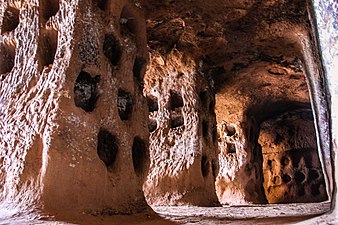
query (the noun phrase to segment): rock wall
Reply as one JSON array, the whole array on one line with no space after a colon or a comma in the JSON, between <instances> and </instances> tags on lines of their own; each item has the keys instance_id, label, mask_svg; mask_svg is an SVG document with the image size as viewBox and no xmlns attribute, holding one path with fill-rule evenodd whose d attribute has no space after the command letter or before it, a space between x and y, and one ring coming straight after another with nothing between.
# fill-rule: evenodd
<instances>
[{"instance_id":1,"label":"rock wall","mask_svg":"<svg viewBox=\"0 0 338 225\"><path fill-rule=\"evenodd\" d=\"M283 67L277 62L258 62L238 72L225 83L216 94L216 104L215 109L218 126L220 156L219 154L220 168L220 172L216 182L216 187L218 196L222 204L246 204L247 202L260 203L266 202L264 190L262 185L263 181L262 165L263 161L262 151L258 141L261 122L273 115L309 104L309 98L304 74L296 57L297 52L287 51L290 52L282 56L284 63Z\"/></svg>"},{"instance_id":2,"label":"rock wall","mask_svg":"<svg viewBox=\"0 0 338 225\"><path fill-rule=\"evenodd\" d=\"M210 87L199 71L195 61L175 50L164 58L156 52L152 52L150 64L145 77L145 88L144 92L147 97L150 114L149 118L150 142L150 154L151 162L148 176L144 186L145 195L149 204L154 205L180 205L185 204L214 206L218 202L215 192L214 181L218 171L216 129L214 108L214 98Z\"/></svg>"},{"instance_id":3,"label":"rock wall","mask_svg":"<svg viewBox=\"0 0 338 225\"><path fill-rule=\"evenodd\" d=\"M263 157L264 189L269 203L306 202L318 202L327 200L324 178L319 159L318 154L312 113L310 109L303 109L301 110L291 111L265 121L260 125L259 143L262 147Z\"/></svg>"},{"instance_id":4,"label":"rock wall","mask_svg":"<svg viewBox=\"0 0 338 225\"><path fill-rule=\"evenodd\" d=\"M1 128L0 177L0 201L5 202L17 202L20 206L44 209L48 212L55 211L72 211L113 214L121 212L126 213L141 210L146 206L142 186L149 163L147 119L147 104L142 95L142 80L147 60L146 41L144 20L137 7L125 1L53 1L2 1L0 6L1 48L1 84Z\"/></svg>"}]
</instances>

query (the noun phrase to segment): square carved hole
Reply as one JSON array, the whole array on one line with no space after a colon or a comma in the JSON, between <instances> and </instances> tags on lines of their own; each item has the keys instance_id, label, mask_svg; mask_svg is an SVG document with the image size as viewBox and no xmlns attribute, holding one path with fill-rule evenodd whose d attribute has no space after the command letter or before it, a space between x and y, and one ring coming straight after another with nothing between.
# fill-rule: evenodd
<instances>
[{"instance_id":1,"label":"square carved hole","mask_svg":"<svg viewBox=\"0 0 338 225\"><path fill-rule=\"evenodd\" d=\"M170 116L170 128L175 128L180 127L184 125L184 118L182 114L181 113L177 114L172 113Z\"/></svg>"},{"instance_id":2,"label":"square carved hole","mask_svg":"<svg viewBox=\"0 0 338 225\"><path fill-rule=\"evenodd\" d=\"M158 101L157 97L148 95L147 97L147 101L149 112L159 111L158 110Z\"/></svg>"},{"instance_id":3,"label":"square carved hole","mask_svg":"<svg viewBox=\"0 0 338 225\"><path fill-rule=\"evenodd\" d=\"M174 91L170 91L169 106L170 110L175 110L175 109L183 107L184 104L182 96L178 93Z\"/></svg>"}]
</instances>

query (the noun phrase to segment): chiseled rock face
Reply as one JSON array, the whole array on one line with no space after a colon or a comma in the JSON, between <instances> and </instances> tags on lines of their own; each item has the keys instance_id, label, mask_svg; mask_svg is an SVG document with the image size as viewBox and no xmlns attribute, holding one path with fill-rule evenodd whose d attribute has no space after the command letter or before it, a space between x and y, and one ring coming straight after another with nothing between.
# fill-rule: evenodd
<instances>
[{"instance_id":1,"label":"chiseled rock face","mask_svg":"<svg viewBox=\"0 0 338 225\"><path fill-rule=\"evenodd\" d=\"M218 168L217 155L217 145L214 106L214 99L207 81L202 79L195 61L174 50L164 58L158 53L152 51L150 64L145 77L145 88L144 92L148 100L150 114L149 118L150 140L150 154L151 162L148 176L144 186L145 195L149 204L154 205L180 205L184 204L197 205L214 205L218 203L214 183Z\"/></svg>"},{"instance_id":2,"label":"chiseled rock face","mask_svg":"<svg viewBox=\"0 0 338 225\"><path fill-rule=\"evenodd\" d=\"M291 111L265 121L261 125L259 140L259 144L262 146L263 158L264 188L267 199L269 203L306 202L317 202L326 200L327 197L323 175L318 155L312 113L310 109L303 109L301 110Z\"/></svg>"},{"instance_id":3,"label":"chiseled rock face","mask_svg":"<svg viewBox=\"0 0 338 225\"><path fill-rule=\"evenodd\" d=\"M48 211L59 210L71 210L102 213L132 212L143 208L147 205L142 191L142 187L149 163L147 117L147 104L139 81L143 79L144 67L147 61L146 42L144 21L136 6L123 1L76 1L36 1L1 1L0 6L1 47L0 118L1 123L0 182L0 201L18 202L25 206L42 208Z\"/></svg>"}]
</instances>

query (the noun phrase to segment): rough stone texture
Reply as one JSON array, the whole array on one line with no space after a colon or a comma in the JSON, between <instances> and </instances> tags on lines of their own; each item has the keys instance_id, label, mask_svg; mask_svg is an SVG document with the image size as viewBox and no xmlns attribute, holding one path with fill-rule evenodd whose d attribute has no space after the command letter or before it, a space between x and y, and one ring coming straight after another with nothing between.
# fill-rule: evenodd
<instances>
[{"instance_id":1,"label":"rough stone texture","mask_svg":"<svg viewBox=\"0 0 338 225\"><path fill-rule=\"evenodd\" d=\"M243 204L265 201L262 183L264 165L258 138L268 132L267 123L273 123L273 117L295 110L312 107L319 154L329 199L333 199L332 213L304 224L337 223L337 140L337 119L335 114L337 106L337 4L334 0L314 1L316 20L313 20L311 1L271 0L265 1L220 1L167 1L145 0L126 6L124 1L99 0L65 1L9 0L0 2L0 90L0 120L1 126L0 183L2 203L22 202L16 206L30 206L63 208L64 202L70 208L100 213L131 212L145 205L140 189L147 161L147 119L144 100L141 96L145 66L147 62L144 25L137 14L137 8L143 8L147 19L148 44L152 59L149 69L156 85L163 88L163 82L172 85L173 91L166 89L159 99L154 94L148 98L150 113L149 130L155 134L159 130L176 137L180 127L190 124L189 115L191 104L195 115L191 143L199 143L184 150L206 153L206 157L183 155L182 161L194 161L190 174L173 178L184 182L177 187L173 181L165 197L161 198L165 180L158 189L154 184L164 176L156 176L156 169L163 168L155 162L166 162L158 151L153 154L149 185L144 187L146 192L154 188L156 195L148 194L148 201L159 204L209 204L214 197L211 192L204 192L208 202L197 197L195 201L185 193L197 186L202 190L210 186L210 158L216 151L213 145L204 143L211 137L215 140L214 114L210 111L213 97L216 92L216 112L219 133L220 169L216 189L223 204ZM222 223L229 211L219 208L213 215L214 209L198 208L197 219L185 219L197 209L177 208L176 212L164 207L157 211L165 216L174 214L175 222L192 223L205 219L207 223ZM229 223L247 223L240 220L257 216L257 212L272 215L257 207L233 208L235 214L249 210L255 213L241 217L230 217ZM166 149L175 150L168 155L173 158L180 146L190 142L190 137L173 142L160 135ZM318 157L310 151L290 151L280 153L298 159L300 154L314 161L318 172ZM301 166L305 178L310 177L311 165L304 160ZM106 218L89 216L93 222L99 224L113 222ZM289 217L269 220L269 224L290 222ZM288 215L281 205L273 205L279 216ZM147 213L141 220L125 219L129 224L147 221L150 217ZM316 35L315 22L318 26L321 48L319 52ZM153 82L147 82L145 95L151 94ZM78 214L72 214L77 224L87 219L88 215L79 219ZM67 194L66 198L57 198L50 193ZM330 210L327 206L314 211L320 213ZM204 184L199 183L202 173L207 175ZM182 99L176 92L181 89L191 91L182 93ZM176 67L184 71L180 79ZM269 141L263 148L263 152L273 143ZM273 155L281 158L280 163L285 164L282 155ZM217 166L214 166L213 177L217 172ZM80 181L89 180L89 186ZM324 192L321 184L317 190ZM20 224L33 222L28 219ZM198 176L199 182L191 181ZM90 201L82 196L91 196ZM206 98L211 104L204 104Z\"/></svg>"},{"instance_id":2,"label":"rough stone texture","mask_svg":"<svg viewBox=\"0 0 338 225\"><path fill-rule=\"evenodd\" d=\"M1 202L15 203L23 207L44 209L49 212L72 211L109 214L121 212L126 213L144 209L146 204L142 190L142 186L149 163L146 101L143 97L139 79L143 77L144 69L139 66L137 77L133 72L135 58L142 58L147 62L146 41L144 21L136 6L125 1L111 3L106 1L82 1L31 1L2 1L0 5L1 49L0 116L1 126L0 178Z\"/></svg>"},{"instance_id":3,"label":"rough stone texture","mask_svg":"<svg viewBox=\"0 0 338 225\"><path fill-rule=\"evenodd\" d=\"M262 148L263 158L264 188L267 199L269 203L306 202L314 202L327 200L325 185L317 150L313 119L311 110L302 109L304 110L291 111L265 121L260 125L259 143Z\"/></svg>"},{"instance_id":4,"label":"rough stone texture","mask_svg":"<svg viewBox=\"0 0 338 225\"><path fill-rule=\"evenodd\" d=\"M308 35L309 27L306 1L216 1L212 2L198 1L185 2L173 1L160 2L149 0L145 0L140 3L144 7L147 24L148 44L151 50L160 54L163 58L163 64L166 65L168 55L174 50L185 53L199 63L200 71L206 75L207 79L214 81L216 100L215 110L219 134L219 173L216 182L217 194L222 204L241 204L266 202L265 195L263 190L262 155L258 142L259 130L259 125L268 117L277 113L303 107L310 104L310 100L306 80L312 71L305 70L306 65L314 64L307 59L314 57L303 49L305 43L312 43ZM156 123L151 123L153 130Z\"/></svg>"},{"instance_id":5,"label":"rough stone texture","mask_svg":"<svg viewBox=\"0 0 338 225\"><path fill-rule=\"evenodd\" d=\"M216 181L217 193L220 199L223 204L245 204L245 202L263 203L266 202L263 188L262 165L263 160L262 153L258 140L260 130L259 126L266 119L279 113L296 108L303 107L308 104L309 100L304 74L298 69L290 69L270 63L263 62L254 64L248 68L234 74L223 86L216 94L216 114L217 118L219 135L220 163L220 173ZM277 71L276 67L284 73L276 75L270 71Z\"/></svg>"},{"instance_id":6,"label":"rough stone texture","mask_svg":"<svg viewBox=\"0 0 338 225\"><path fill-rule=\"evenodd\" d=\"M159 54L153 52L145 80L145 88L144 92L148 99L150 115L149 114L151 136L150 137L150 154L151 162L148 176L144 186L145 195L149 204L154 205L180 205L184 204L201 205L214 205L218 202L216 197L214 183L218 168L217 155L217 141L211 129L215 129L214 99L209 86L198 70L196 62L174 50L164 58Z\"/></svg>"}]
</instances>

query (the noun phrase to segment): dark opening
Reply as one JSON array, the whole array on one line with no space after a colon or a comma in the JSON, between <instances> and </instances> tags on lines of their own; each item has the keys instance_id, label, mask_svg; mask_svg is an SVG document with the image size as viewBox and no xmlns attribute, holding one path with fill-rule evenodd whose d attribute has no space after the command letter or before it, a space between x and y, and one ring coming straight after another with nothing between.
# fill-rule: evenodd
<instances>
[{"instance_id":1,"label":"dark opening","mask_svg":"<svg viewBox=\"0 0 338 225\"><path fill-rule=\"evenodd\" d=\"M134 169L135 173L139 175L143 173L145 170L148 154L148 150L146 145L144 141L140 138L135 136L132 148L132 156Z\"/></svg>"},{"instance_id":2,"label":"dark opening","mask_svg":"<svg viewBox=\"0 0 338 225\"><path fill-rule=\"evenodd\" d=\"M125 90L119 89L118 92L118 97L117 102L118 112L121 119L122 120L128 120L131 116L133 108L133 98L131 94Z\"/></svg>"},{"instance_id":3,"label":"dark opening","mask_svg":"<svg viewBox=\"0 0 338 225\"><path fill-rule=\"evenodd\" d=\"M58 34L57 31L53 30L47 30L49 31L45 31L41 32L40 40L40 44L39 48L40 54L41 55L40 59L42 66L43 67L48 66L53 64L55 58L55 54L57 49L58 38Z\"/></svg>"},{"instance_id":4,"label":"dark opening","mask_svg":"<svg viewBox=\"0 0 338 225\"><path fill-rule=\"evenodd\" d=\"M176 115L171 115L170 118L170 128L176 128L184 125L184 117L180 114Z\"/></svg>"},{"instance_id":5,"label":"dark opening","mask_svg":"<svg viewBox=\"0 0 338 225\"><path fill-rule=\"evenodd\" d=\"M148 126L149 132L154 132L157 128L157 121L153 119L150 119Z\"/></svg>"},{"instance_id":6,"label":"dark opening","mask_svg":"<svg viewBox=\"0 0 338 225\"><path fill-rule=\"evenodd\" d=\"M299 171L298 170L295 174L295 180L297 184L298 184L302 183L305 179L305 177L304 173L303 173Z\"/></svg>"},{"instance_id":7,"label":"dark opening","mask_svg":"<svg viewBox=\"0 0 338 225\"><path fill-rule=\"evenodd\" d=\"M7 45L1 45L0 48L0 74L5 74L11 72L14 66L15 54L15 46Z\"/></svg>"},{"instance_id":8,"label":"dark opening","mask_svg":"<svg viewBox=\"0 0 338 225\"><path fill-rule=\"evenodd\" d=\"M49 18L56 15L56 14L59 10L59 0L43 0L43 9L42 14L45 20L49 20Z\"/></svg>"},{"instance_id":9,"label":"dark opening","mask_svg":"<svg viewBox=\"0 0 338 225\"><path fill-rule=\"evenodd\" d=\"M227 153L236 153L236 147L234 143L227 143Z\"/></svg>"},{"instance_id":10,"label":"dark opening","mask_svg":"<svg viewBox=\"0 0 338 225\"><path fill-rule=\"evenodd\" d=\"M173 110L177 108L183 107L184 103L183 104L183 99L180 94L176 93L178 92L170 91L170 99L169 101L170 109Z\"/></svg>"},{"instance_id":11,"label":"dark opening","mask_svg":"<svg viewBox=\"0 0 338 225\"><path fill-rule=\"evenodd\" d=\"M208 129L209 125L207 121L203 121L202 124L202 129L203 137L206 138L208 137Z\"/></svg>"},{"instance_id":12,"label":"dark opening","mask_svg":"<svg viewBox=\"0 0 338 225\"><path fill-rule=\"evenodd\" d=\"M19 24L19 15L20 11L18 9L11 7L7 7L7 8L4 14L2 27L1 34L5 34L4 33L13 31Z\"/></svg>"},{"instance_id":13,"label":"dark opening","mask_svg":"<svg viewBox=\"0 0 338 225\"><path fill-rule=\"evenodd\" d=\"M133 75L137 80L138 82L143 83L143 75L147 61L145 58L138 56L136 56L133 67Z\"/></svg>"},{"instance_id":14,"label":"dark opening","mask_svg":"<svg viewBox=\"0 0 338 225\"><path fill-rule=\"evenodd\" d=\"M203 91L201 91L199 95L202 105L202 106L206 106L208 102L208 98L207 91L205 90Z\"/></svg>"},{"instance_id":15,"label":"dark opening","mask_svg":"<svg viewBox=\"0 0 338 225\"><path fill-rule=\"evenodd\" d=\"M282 157L281 160L281 164L284 168L286 166L290 163L290 159L287 157Z\"/></svg>"},{"instance_id":16,"label":"dark opening","mask_svg":"<svg viewBox=\"0 0 338 225\"><path fill-rule=\"evenodd\" d=\"M314 169L310 169L308 177L309 180L312 181L318 179L320 175L319 175L318 171Z\"/></svg>"},{"instance_id":17,"label":"dark opening","mask_svg":"<svg viewBox=\"0 0 338 225\"><path fill-rule=\"evenodd\" d=\"M209 171L209 166L210 168L209 162L207 158L207 156L202 156L201 165L201 169L203 177L206 177L208 175Z\"/></svg>"},{"instance_id":18,"label":"dark opening","mask_svg":"<svg viewBox=\"0 0 338 225\"><path fill-rule=\"evenodd\" d=\"M104 129L100 129L98 136L98 140L97 151L99 158L104 162L107 167L112 165L115 162L118 150L118 147L116 137L113 135L108 131Z\"/></svg>"},{"instance_id":19,"label":"dark opening","mask_svg":"<svg viewBox=\"0 0 338 225\"><path fill-rule=\"evenodd\" d=\"M291 177L287 174L283 174L282 177L282 181L287 184L288 183L291 181Z\"/></svg>"},{"instance_id":20,"label":"dark opening","mask_svg":"<svg viewBox=\"0 0 338 225\"><path fill-rule=\"evenodd\" d=\"M92 112L94 109L99 95L98 94L98 84L100 80L100 76L96 75L93 79L89 73L83 71L82 70L76 80L74 87L74 98L75 104L76 106L81 108L87 112Z\"/></svg>"},{"instance_id":21,"label":"dark opening","mask_svg":"<svg viewBox=\"0 0 338 225\"><path fill-rule=\"evenodd\" d=\"M147 96L147 100L149 112L159 111L158 110L158 102L157 97L153 96Z\"/></svg>"},{"instance_id":22,"label":"dark opening","mask_svg":"<svg viewBox=\"0 0 338 225\"><path fill-rule=\"evenodd\" d=\"M104 11L106 10L107 6L107 0L98 0L98 4L97 2L99 8Z\"/></svg>"},{"instance_id":23,"label":"dark opening","mask_svg":"<svg viewBox=\"0 0 338 225\"><path fill-rule=\"evenodd\" d=\"M120 43L117 39L113 34L114 33L107 33L109 34L105 34L105 38L103 46L104 53L107 58L108 58L112 65L117 66L120 60L122 53L122 51Z\"/></svg>"},{"instance_id":24,"label":"dark opening","mask_svg":"<svg viewBox=\"0 0 338 225\"><path fill-rule=\"evenodd\" d=\"M233 126L228 124L227 127L227 136L233 136L236 132L235 126L234 128Z\"/></svg>"}]
</instances>

